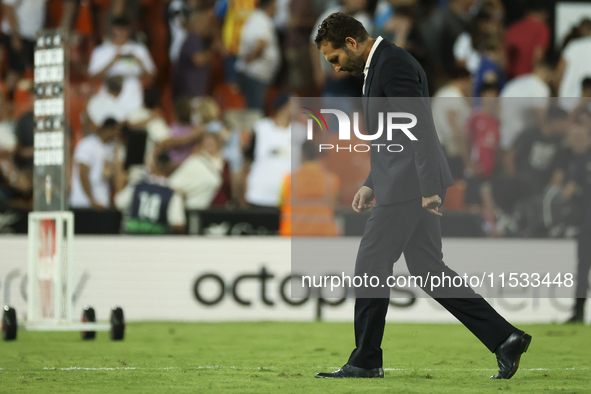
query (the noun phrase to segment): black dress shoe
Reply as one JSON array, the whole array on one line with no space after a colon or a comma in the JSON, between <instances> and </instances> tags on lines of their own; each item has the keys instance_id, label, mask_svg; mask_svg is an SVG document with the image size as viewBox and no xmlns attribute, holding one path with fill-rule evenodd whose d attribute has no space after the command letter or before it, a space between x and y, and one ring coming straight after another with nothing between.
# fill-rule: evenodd
<instances>
[{"instance_id":1,"label":"black dress shoe","mask_svg":"<svg viewBox=\"0 0 591 394\"><path fill-rule=\"evenodd\" d=\"M366 369L353 366L349 364L346 364L340 369L334 372L328 373L317 373L315 377L318 378L384 378L384 373L383 368Z\"/></svg>"},{"instance_id":2,"label":"black dress shoe","mask_svg":"<svg viewBox=\"0 0 591 394\"><path fill-rule=\"evenodd\" d=\"M495 352L499 368L499 373L491 377L491 379L510 379L516 372L519 365L521 354L526 352L530 344L532 337L522 331L517 331L510 336L501 344L497 348Z\"/></svg>"}]
</instances>

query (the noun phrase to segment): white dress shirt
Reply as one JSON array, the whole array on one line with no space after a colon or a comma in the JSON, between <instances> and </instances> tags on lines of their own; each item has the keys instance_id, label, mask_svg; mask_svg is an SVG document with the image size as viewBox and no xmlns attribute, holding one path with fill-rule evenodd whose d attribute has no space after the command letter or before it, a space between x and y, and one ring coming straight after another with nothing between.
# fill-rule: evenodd
<instances>
[{"instance_id":1,"label":"white dress shirt","mask_svg":"<svg viewBox=\"0 0 591 394\"><path fill-rule=\"evenodd\" d=\"M365 94L365 88L366 80L369 70L372 58L375 51L383 39L380 35L375 41L371 49L368 57L365 64L364 71L364 77L363 94Z\"/></svg>"}]
</instances>

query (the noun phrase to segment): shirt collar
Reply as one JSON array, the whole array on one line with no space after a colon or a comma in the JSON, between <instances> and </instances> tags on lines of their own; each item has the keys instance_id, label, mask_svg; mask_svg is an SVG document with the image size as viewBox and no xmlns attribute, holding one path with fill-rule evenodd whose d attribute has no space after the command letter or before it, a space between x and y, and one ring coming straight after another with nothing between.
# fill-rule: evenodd
<instances>
[{"instance_id":1,"label":"shirt collar","mask_svg":"<svg viewBox=\"0 0 591 394\"><path fill-rule=\"evenodd\" d=\"M375 41L370 52L365 64L364 71L364 75L367 76L367 73L370 67L371 61L374 53L378 46L381 42L383 39L380 35Z\"/></svg>"}]
</instances>

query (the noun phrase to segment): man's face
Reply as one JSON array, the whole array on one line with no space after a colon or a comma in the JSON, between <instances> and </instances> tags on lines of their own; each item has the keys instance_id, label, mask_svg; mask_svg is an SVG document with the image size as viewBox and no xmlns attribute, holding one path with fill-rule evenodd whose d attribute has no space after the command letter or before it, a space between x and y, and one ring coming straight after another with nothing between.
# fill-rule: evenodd
<instances>
[{"instance_id":1,"label":"man's face","mask_svg":"<svg viewBox=\"0 0 591 394\"><path fill-rule=\"evenodd\" d=\"M129 39L130 34L130 30L128 27L122 26L113 26L112 31L112 41L117 45L122 45L126 43Z\"/></svg>"},{"instance_id":2,"label":"man's face","mask_svg":"<svg viewBox=\"0 0 591 394\"><path fill-rule=\"evenodd\" d=\"M365 63L362 53L360 53L358 44L353 38L347 38L346 46L335 50L331 43L326 42L321 44L320 50L328 62L332 64L336 72L342 71L347 72L353 75L359 74L364 71Z\"/></svg>"}]
</instances>

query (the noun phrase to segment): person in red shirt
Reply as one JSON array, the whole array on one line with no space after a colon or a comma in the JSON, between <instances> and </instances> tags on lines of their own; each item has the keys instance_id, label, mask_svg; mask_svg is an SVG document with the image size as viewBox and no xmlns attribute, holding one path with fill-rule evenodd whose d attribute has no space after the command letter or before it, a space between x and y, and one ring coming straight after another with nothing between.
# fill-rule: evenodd
<instances>
[{"instance_id":1,"label":"person in red shirt","mask_svg":"<svg viewBox=\"0 0 591 394\"><path fill-rule=\"evenodd\" d=\"M547 24L548 14L547 4L542 0L529 0L526 15L521 19L517 21L508 28L505 35L505 49L506 63L505 70L508 77L513 78L525 74L531 73L534 68L543 58L549 45L550 35L550 30Z\"/></svg>"},{"instance_id":2,"label":"person in red shirt","mask_svg":"<svg viewBox=\"0 0 591 394\"><path fill-rule=\"evenodd\" d=\"M467 176L477 176L484 179L488 178L494 173L496 166L496 156L500 138L498 114L498 86L494 83L487 83L482 85L480 92L480 107L474 109L467 121L466 128L466 133L470 143L470 155L472 166L469 167L473 172Z\"/></svg>"}]
</instances>

